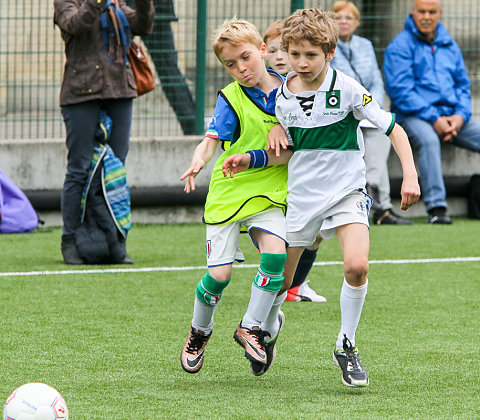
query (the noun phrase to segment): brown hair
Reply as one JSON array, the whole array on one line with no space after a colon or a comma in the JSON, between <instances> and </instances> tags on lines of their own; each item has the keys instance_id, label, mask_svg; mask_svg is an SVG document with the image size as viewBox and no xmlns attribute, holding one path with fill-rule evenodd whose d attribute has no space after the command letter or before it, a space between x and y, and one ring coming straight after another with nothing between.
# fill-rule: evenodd
<instances>
[{"instance_id":1,"label":"brown hair","mask_svg":"<svg viewBox=\"0 0 480 420\"><path fill-rule=\"evenodd\" d=\"M216 30L213 45L213 49L218 59L220 59L219 55L223 50L225 46L237 47L245 43L253 44L259 48L263 45L263 40L257 28L250 22L234 17L233 19L227 20Z\"/></svg>"},{"instance_id":2,"label":"brown hair","mask_svg":"<svg viewBox=\"0 0 480 420\"><path fill-rule=\"evenodd\" d=\"M279 19L271 24L266 30L263 35L263 41L267 44L269 39L273 39L277 38L281 36L284 24L284 20L283 19Z\"/></svg>"},{"instance_id":3,"label":"brown hair","mask_svg":"<svg viewBox=\"0 0 480 420\"><path fill-rule=\"evenodd\" d=\"M334 3L330 9L332 12L337 13L342 10L346 9L351 12L354 16L356 20L360 20L360 12L356 5L350 1L346 0L339 0Z\"/></svg>"},{"instance_id":4,"label":"brown hair","mask_svg":"<svg viewBox=\"0 0 480 420\"><path fill-rule=\"evenodd\" d=\"M315 45L321 46L324 53L327 54L333 50L337 44L339 30L336 21L334 20L335 14L331 12L326 12L316 7L311 9L302 9L298 10L286 19L282 36L282 47L287 51L292 42L296 43L301 41L306 40Z\"/></svg>"}]
</instances>

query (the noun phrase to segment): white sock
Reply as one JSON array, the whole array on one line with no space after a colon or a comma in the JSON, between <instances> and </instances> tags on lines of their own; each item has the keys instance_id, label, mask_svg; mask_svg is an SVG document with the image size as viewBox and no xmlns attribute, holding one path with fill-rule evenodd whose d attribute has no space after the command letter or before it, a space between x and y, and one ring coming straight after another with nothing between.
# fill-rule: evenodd
<instances>
[{"instance_id":1,"label":"white sock","mask_svg":"<svg viewBox=\"0 0 480 420\"><path fill-rule=\"evenodd\" d=\"M199 299L195 296L194 308L193 315L192 323L192 327L198 330L203 331L206 335L210 334L213 329L213 323L214 325L213 317L216 306L207 305L199 301Z\"/></svg>"},{"instance_id":2,"label":"white sock","mask_svg":"<svg viewBox=\"0 0 480 420\"><path fill-rule=\"evenodd\" d=\"M271 336L265 341L270 341L275 338L278 333L279 327L278 316L282 305L287 295L286 290L284 293L275 297L273 304L269 313L265 321L261 326L261 329L268 332Z\"/></svg>"},{"instance_id":3,"label":"white sock","mask_svg":"<svg viewBox=\"0 0 480 420\"><path fill-rule=\"evenodd\" d=\"M355 346L355 334L360 318L365 298L367 291L368 281L363 285L359 287L355 287L348 284L344 278L344 281L340 297L341 321L341 328L337 338L336 345L337 349L343 349L343 341L345 334L353 346Z\"/></svg>"},{"instance_id":4,"label":"white sock","mask_svg":"<svg viewBox=\"0 0 480 420\"><path fill-rule=\"evenodd\" d=\"M253 326L260 327L267 317L270 311L276 296L276 293L260 289L260 288L252 284L251 289L251 298L246 312L241 322L242 327L252 329Z\"/></svg>"}]
</instances>

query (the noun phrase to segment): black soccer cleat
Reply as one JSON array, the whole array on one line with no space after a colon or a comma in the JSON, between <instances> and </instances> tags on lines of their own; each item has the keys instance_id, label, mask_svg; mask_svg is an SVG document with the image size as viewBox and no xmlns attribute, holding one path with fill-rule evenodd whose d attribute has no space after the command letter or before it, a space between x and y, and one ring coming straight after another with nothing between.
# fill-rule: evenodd
<instances>
[{"instance_id":1,"label":"black soccer cleat","mask_svg":"<svg viewBox=\"0 0 480 420\"><path fill-rule=\"evenodd\" d=\"M267 372L273 364L276 357L276 342L285 322L285 318L284 314L281 310L278 315L279 325L279 329L277 334L275 338L269 342L265 344L265 351L267 358L266 364L259 363L251 360L251 367L252 371L255 376L260 376Z\"/></svg>"},{"instance_id":2,"label":"black soccer cleat","mask_svg":"<svg viewBox=\"0 0 480 420\"><path fill-rule=\"evenodd\" d=\"M369 385L369 381L368 376L361 362L357 348L353 347L349 339L344 334L343 345L343 350L336 349L333 353L333 359L336 365L340 367L342 371L342 381L346 386L353 387L364 387Z\"/></svg>"}]
</instances>

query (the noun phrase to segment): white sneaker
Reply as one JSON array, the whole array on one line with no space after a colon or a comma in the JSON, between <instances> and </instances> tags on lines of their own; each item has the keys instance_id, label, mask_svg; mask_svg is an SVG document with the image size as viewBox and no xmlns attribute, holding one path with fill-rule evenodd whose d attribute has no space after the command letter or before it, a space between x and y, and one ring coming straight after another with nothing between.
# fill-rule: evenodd
<instances>
[{"instance_id":1,"label":"white sneaker","mask_svg":"<svg viewBox=\"0 0 480 420\"><path fill-rule=\"evenodd\" d=\"M307 281L309 280L305 281L300 285L298 290L298 294L301 299L301 301L309 301L313 302L324 303L327 301L326 298L318 294L308 285L309 281Z\"/></svg>"}]
</instances>

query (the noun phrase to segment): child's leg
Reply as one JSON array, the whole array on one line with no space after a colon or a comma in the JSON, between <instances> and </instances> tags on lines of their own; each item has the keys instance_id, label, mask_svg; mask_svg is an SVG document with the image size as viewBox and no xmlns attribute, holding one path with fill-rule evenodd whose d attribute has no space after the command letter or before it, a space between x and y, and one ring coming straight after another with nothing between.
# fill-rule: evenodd
<instances>
[{"instance_id":1,"label":"child's leg","mask_svg":"<svg viewBox=\"0 0 480 420\"><path fill-rule=\"evenodd\" d=\"M192 323L192 327L203 332L207 335L210 334L213 328L213 318L214 312L221 298L223 290L225 289L230 281L232 270L232 264L213 267L209 267L208 271L202 278L197 285Z\"/></svg>"},{"instance_id":2,"label":"child's leg","mask_svg":"<svg viewBox=\"0 0 480 420\"><path fill-rule=\"evenodd\" d=\"M270 334L272 339L277 335L279 328L279 322L278 317L282 305L286 297L287 291L290 287L295 273L298 262L304 250L304 247L289 247L287 250L287 255L284 272L284 280L280 290L272 302L271 309L262 325L262 329Z\"/></svg>"},{"instance_id":3,"label":"child's leg","mask_svg":"<svg viewBox=\"0 0 480 420\"><path fill-rule=\"evenodd\" d=\"M286 257L286 248L285 241L279 237L263 230L254 227L250 232L252 238L257 245L261 253L261 260L259 269L256 275L251 288L251 298L246 313L241 322L242 327L250 329L260 326L265 321L284 279L283 274Z\"/></svg>"},{"instance_id":4,"label":"child's leg","mask_svg":"<svg viewBox=\"0 0 480 420\"><path fill-rule=\"evenodd\" d=\"M318 235L313 245L306 248L302 254L297 266L293 279L292 283L291 288L299 286L304 283L315 261L320 243L322 242L322 236Z\"/></svg>"},{"instance_id":5,"label":"child's leg","mask_svg":"<svg viewBox=\"0 0 480 420\"><path fill-rule=\"evenodd\" d=\"M237 223L218 226L207 226L207 239L206 243L208 272L199 281L196 288L192 325L185 345L182 350L180 359L183 369L190 373L197 373L203 366L205 347L212 333L214 312L222 296L223 291L230 281L232 270L232 264L237 255L236 248L238 240L239 228Z\"/></svg>"},{"instance_id":6,"label":"child's leg","mask_svg":"<svg viewBox=\"0 0 480 420\"><path fill-rule=\"evenodd\" d=\"M369 249L369 232L368 228L365 224L357 223L353 223L337 227L336 231L343 252L344 260L344 281L340 297L341 317L341 327L338 335L336 344L337 348L343 348L343 340L345 334L353 346L355 346L355 334L360 318L367 290L368 257Z\"/></svg>"}]
</instances>

